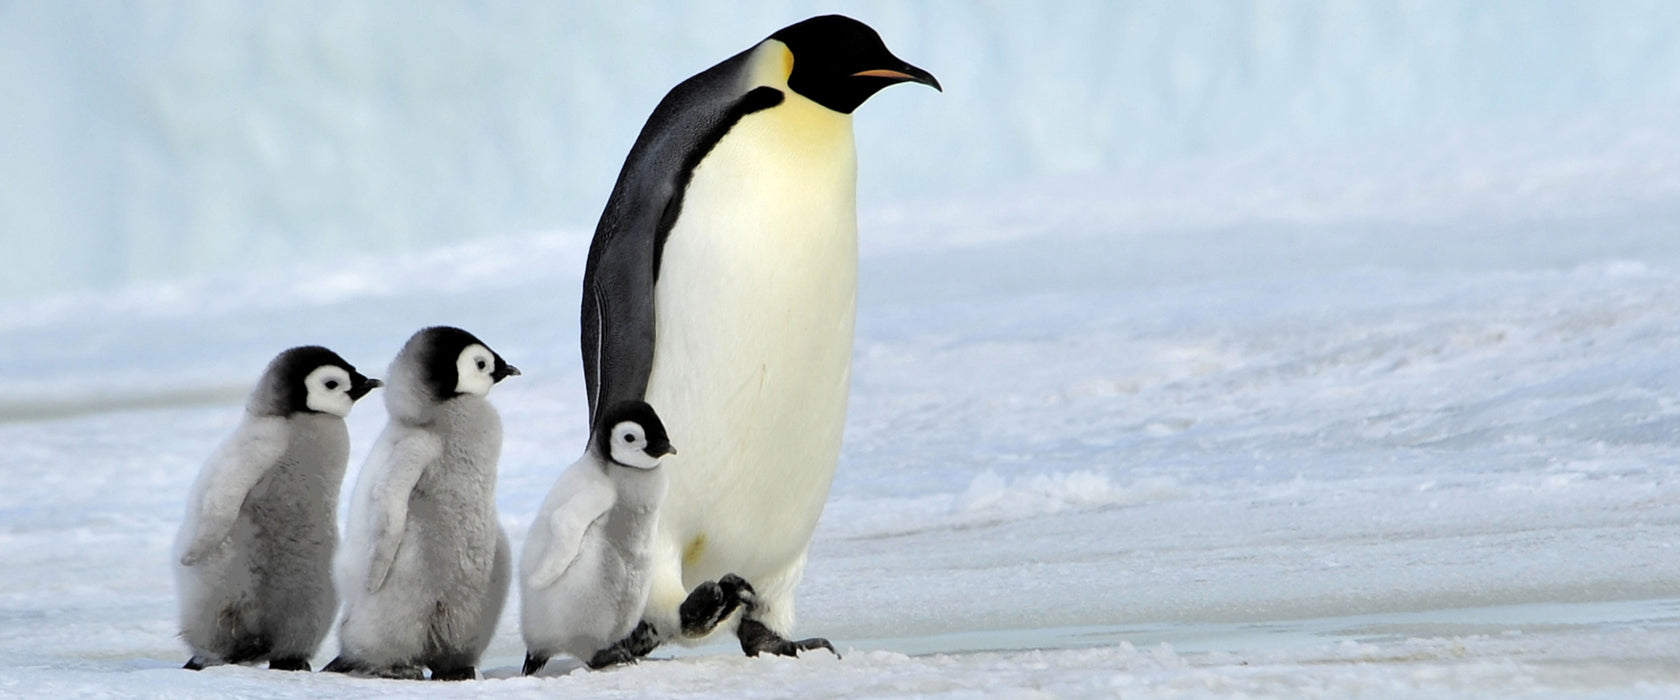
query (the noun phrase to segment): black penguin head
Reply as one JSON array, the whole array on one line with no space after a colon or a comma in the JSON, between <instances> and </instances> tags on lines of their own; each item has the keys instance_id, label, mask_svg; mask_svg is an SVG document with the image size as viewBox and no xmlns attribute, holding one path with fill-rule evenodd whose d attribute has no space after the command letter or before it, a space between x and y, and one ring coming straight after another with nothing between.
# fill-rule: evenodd
<instances>
[{"instance_id":1,"label":"black penguin head","mask_svg":"<svg viewBox=\"0 0 1680 700\"><path fill-rule=\"evenodd\" d=\"M253 412L270 415L290 415L300 413L324 413L342 417L348 414L354 402L382 384L380 380L366 377L333 351L319 346L302 346L289 349L279 354L268 366L262 384L252 398L250 407Z\"/></svg>"},{"instance_id":2,"label":"black penguin head","mask_svg":"<svg viewBox=\"0 0 1680 700\"><path fill-rule=\"evenodd\" d=\"M435 326L423 329L414 335L403 352L404 356L414 352L413 358L419 365L421 381L436 400L441 401L464 395L485 396L495 384L508 377L520 375L521 371L508 363L468 331L448 326Z\"/></svg>"},{"instance_id":3,"label":"black penguin head","mask_svg":"<svg viewBox=\"0 0 1680 700\"><path fill-rule=\"evenodd\" d=\"M651 406L641 400L627 400L614 404L602 416L596 437L597 445L601 445L611 462L618 465L640 469L652 469L658 466L662 457L677 452L670 442L663 423Z\"/></svg>"},{"instance_id":4,"label":"black penguin head","mask_svg":"<svg viewBox=\"0 0 1680 700\"><path fill-rule=\"evenodd\" d=\"M787 86L795 92L834 111L849 114L878 91L888 86L903 82L921 83L942 91L938 81L929 73L894 56L874 30L861 22L841 15L826 15L808 19L780 30L769 37L785 44L793 56L793 63Z\"/></svg>"}]
</instances>

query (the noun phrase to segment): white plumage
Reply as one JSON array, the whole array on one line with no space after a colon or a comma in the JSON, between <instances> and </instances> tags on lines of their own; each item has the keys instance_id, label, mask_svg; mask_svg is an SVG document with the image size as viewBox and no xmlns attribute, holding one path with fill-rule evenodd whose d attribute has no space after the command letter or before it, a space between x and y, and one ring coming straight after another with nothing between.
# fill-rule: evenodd
<instances>
[{"instance_id":1,"label":"white plumage","mask_svg":"<svg viewBox=\"0 0 1680 700\"><path fill-rule=\"evenodd\" d=\"M661 421L645 403L631 402L610 408L603 424L611 430L593 440L583 456L563 473L541 506L522 552L519 577L522 595L521 630L528 650L526 673L533 673L556 652L567 653L593 666L617 661L604 658L596 664L596 654L626 636L636 626L646 601L653 529L668 483L660 458L673 452ZM602 450L612 455L603 460Z\"/></svg>"}]
</instances>

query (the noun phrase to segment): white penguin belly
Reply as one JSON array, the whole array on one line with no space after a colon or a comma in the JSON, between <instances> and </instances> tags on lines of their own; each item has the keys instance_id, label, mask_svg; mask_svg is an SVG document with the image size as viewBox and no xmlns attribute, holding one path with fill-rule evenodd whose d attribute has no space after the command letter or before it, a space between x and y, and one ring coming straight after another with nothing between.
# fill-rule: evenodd
<instances>
[{"instance_id":1,"label":"white penguin belly","mask_svg":"<svg viewBox=\"0 0 1680 700\"><path fill-rule=\"evenodd\" d=\"M684 588L732 571L750 580L784 570L800 560L826 500L840 446L847 401L856 302L857 256L855 201L856 166L850 119L787 91L785 104L744 117L695 169L679 218L664 247L656 290L656 349L645 399L660 413L679 452L665 459L671 485L660 517L658 550L680 556Z\"/></svg>"}]
</instances>

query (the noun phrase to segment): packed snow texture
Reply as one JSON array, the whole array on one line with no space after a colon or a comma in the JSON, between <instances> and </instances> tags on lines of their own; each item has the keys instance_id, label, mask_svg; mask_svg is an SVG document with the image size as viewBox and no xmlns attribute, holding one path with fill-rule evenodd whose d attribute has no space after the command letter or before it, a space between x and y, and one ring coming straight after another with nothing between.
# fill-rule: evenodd
<instances>
[{"instance_id":1,"label":"packed snow texture","mask_svg":"<svg viewBox=\"0 0 1680 700\"><path fill-rule=\"evenodd\" d=\"M112 2L0 2L0 229L0 298L288 263L322 265L359 252L414 251L483 236L589 226L598 214L624 154L656 101L676 82L756 42L786 23L838 9L872 23L900 55L940 76L946 94L888 90L858 115L865 206L917 196L945 196L1036 176L1090 173L1311 140L1326 143L1506 118L1671 101L1680 97L1680 5L1670 2L1513 1L1411 2L1128 2L1115 0L970 2L704 2L661 0L634 3L292 2L225 3L220 0L123 0Z\"/></svg>"},{"instance_id":2,"label":"packed snow texture","mask_svg":"<svg viewBox=\"0 0 1680 700\"><path fill-rule=\"evenodd\" d=\"M583 446L585 416L575 316L587 231L502 236L414 254L317 261L257 275L223 275L3 304L0 311L0 684L8 695L554 697L1159 696L1182 697L1664 697L1680 693L1680 480L1680 333L1680 112L1652 108L1449 129L1349 147L1179 160L1142 175L1048 177L993 191L866 209L853 397L842 461L799 594L798 633L830 636L846 658L744 659L729 645L657 651L654 661L600 673L557 662L540 678L516 678L522 654L512 600L478 682L438 686L237 668L183 672L166 554L197 467L238 420L241 397L273 352L298 343L326 343L375 376L415 327L446 322L471 329L527 372L493 392L507 425L498 501L516 550L546 489ZM384 419L377 400L351 413L352 477Z\"/></svg>"}]
</instances>

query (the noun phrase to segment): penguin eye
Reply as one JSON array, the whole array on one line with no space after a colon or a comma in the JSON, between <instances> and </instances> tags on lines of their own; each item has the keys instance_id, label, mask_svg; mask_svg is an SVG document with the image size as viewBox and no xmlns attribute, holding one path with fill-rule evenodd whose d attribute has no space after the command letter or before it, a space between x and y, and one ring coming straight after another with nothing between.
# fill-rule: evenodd
<instances>
[{"instance_id":1,"label":"penguin eye","mask_svg":"<svg viewBox=\"0 0 1680 700\"><path fill-rule=\"evenodd\" d=\"M481 371L485 370L487 366L487 362L481 358L476 361L476 367Z\"/></svg>"},{"instance_id":2,"label":"penguin eye","mask_svg":"<svg viewBox=\"0 0 1680 700\"><path fill-rule=\"evenodd\" d=\"M325 388L329 390L336 390L340 383L336 380L327 380L324 384Z\"/></svg>"},{"instance_id":3,"label":"penguin eye","mask_svg":"<svg viewBox=\"0 0 1680 700\"><path fill-rule=\"evenodd\" d=\"M624 441L627 443L632 443L636 442L635 436L632 434L624 434Z\"/></svg>"}]
</instances>

